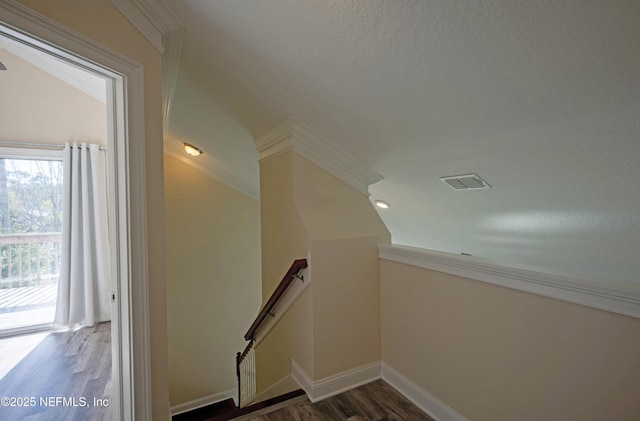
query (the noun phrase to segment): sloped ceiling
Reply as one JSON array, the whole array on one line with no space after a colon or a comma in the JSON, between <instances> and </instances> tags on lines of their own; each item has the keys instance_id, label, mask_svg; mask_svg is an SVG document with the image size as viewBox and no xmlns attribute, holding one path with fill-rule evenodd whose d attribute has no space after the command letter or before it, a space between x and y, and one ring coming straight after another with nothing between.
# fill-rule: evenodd
<instances>
[{"instance_id":1,"label":"sloped ceiling","mask_svg":"<svg viewBox=\"0 0 640 421\"><path fill-rule=\"evenodd\" d=\"M347 150L385 178L370 187L371 198L389 201L392 208L379 212L392 234L394 243L477 256L508 264L525 265L597 278L622 280L640 285L640 109L640 2L633 0L591 1L415 0L379 1L313 0L170 0L166 1L185 24L185 38L169 133L174 142L189 141L203 148L211 163L258 190L257 156L252 140L293 115ZM456 192L440 181L438 177L476 172L493 187L485 190Z\"/></svg>"},{"instance_id":2,"label":"sloped ceiling","mask_svg":"<svg viewBox=\"0 0 640 421\"><path fill-rule=\"evenodd\" d=\"M0 72L0 142L19 142L54 144L63 144L68 141L89 142L107 145L106 81L96 76L39 51L7 38L0 36L0 60L7 69Z\"/></svg>"}]
</instances>

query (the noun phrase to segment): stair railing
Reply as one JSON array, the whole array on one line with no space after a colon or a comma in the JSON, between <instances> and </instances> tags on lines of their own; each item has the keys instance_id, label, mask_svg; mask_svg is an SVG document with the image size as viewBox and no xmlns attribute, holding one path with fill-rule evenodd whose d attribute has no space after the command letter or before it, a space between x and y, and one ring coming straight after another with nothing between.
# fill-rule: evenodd
<instances>
[{"instance_id":1,"label":"stair railing","mask_svg":"<svg viewBox=\"0 0 640 421\"><path fill-rule=\"evenodd\" d=\"M289 269L248 330L244 337L249 342L244 351L236 353L236 372L238 380L238 409L249 405L255 400L256 392L255 345L256 336L269 316L275 317L274 309L278 304L289 288L293 280L297 278L303 280L298 274L301 270L307 268L308 264L306 259L299 259L294 261Z\"/></svg>"},{"instance_id":2,"label":"stair railing","mask_svg":"<svg viewBox=\"0 0 640 421\"><path fill-rule=\"evenodd\" d=\"M248 405L255 399L256 386L255 371L255 354L254 341L250 341L245 349L242 353L238 352L236 356L236 371L238 382L238 408L246 407Z\"/></svg>"}]
</instances>

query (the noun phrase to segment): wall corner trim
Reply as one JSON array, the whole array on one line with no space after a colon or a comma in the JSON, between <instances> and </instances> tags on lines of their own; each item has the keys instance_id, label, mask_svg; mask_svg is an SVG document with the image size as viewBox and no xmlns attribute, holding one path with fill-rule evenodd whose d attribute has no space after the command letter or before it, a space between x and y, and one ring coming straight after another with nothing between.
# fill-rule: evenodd
<instances>
[{"instance_id":1,"label":"wall corner trim","mask_svg":"<svg viewBox=\"0 0 640 421\"><path fill-rule=\"evenodd\" d=\"M467 419L439 400L434 396L430 394L391 367L383 362L381 365L381 378L385 381L413 403L432 417L439 421L467 421Z\"/></svg>"},{"instance_id":2,"label":"wall corner trim","mask_svg":"<svg viewBox=\"0 0 640 421\"><path fill-rule=\"evenodd\" d=\"M265 134L254 139L255 146L259 154L259 161L261 162L292 150L359 191L368 196L368 186L384 179L381 175L367 166L354 156L321 135L316 131L294 117L290 117Z\"/></svg>"},{"instance_id":3,"label":"wall corner trim","mask_svg":"<svg viewBox=\"0 0 640 421\"><path fill-rule=\"evenodd\" d=\"M292 376L306 393L310 401L314 403L371 382L381 378L381 368L380 361L375 362L358 367L315 381L292 359Z\"/></svg>"},{"instance_id":4,"label":"wall corner trim","mask_svg":"<svg viewBox=\"0 0 640 421\"><path fill-rule=\"evenodd\" d=\"M450 274L565 301L640 319L640 289L618 283L613 286L603 286L601 282L573 277L563 274L545 273L530 269L500 265L493 262L477 258L405 246L391 245L379 245L379 258Z\"/></svg>"}]
</instances>

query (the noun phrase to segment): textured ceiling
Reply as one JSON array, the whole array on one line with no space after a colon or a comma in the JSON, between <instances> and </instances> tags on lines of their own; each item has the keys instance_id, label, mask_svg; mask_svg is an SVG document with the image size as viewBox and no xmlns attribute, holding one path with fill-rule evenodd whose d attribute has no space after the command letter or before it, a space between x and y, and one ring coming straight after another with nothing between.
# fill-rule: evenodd
<instances>
[{"instance_id":1,"label":"textured ceiling","mask_svg":"<svg viewBox=\"0 0 640 421\"><path fill-rule=\"evenodd\" d=\"M524 265L640 284L640 104L640 1L609 1L399 0L391 1L301 0L168 0L169 4L186 25L182 61L169 129L171 139L190 141L205 149L208 164L219 167L257 189L258 169L252 139L294 115L383 175L385 179L370 187L371 198L391 202L391 208L380 212L396 243L457 253L464 252L503 263ZM451 190L438 177L476 172L494 188L464 192Z\"/></svg>"}]
</instances>

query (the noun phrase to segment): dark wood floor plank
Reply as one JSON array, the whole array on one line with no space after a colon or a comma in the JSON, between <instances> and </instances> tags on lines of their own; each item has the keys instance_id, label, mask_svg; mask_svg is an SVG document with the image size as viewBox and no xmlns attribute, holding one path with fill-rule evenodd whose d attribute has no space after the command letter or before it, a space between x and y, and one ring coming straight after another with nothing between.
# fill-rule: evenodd
<instances>
[{"instance_id":1,"label":"dark wood floor plank","mask_svg":"<svg viewBox=\"0 0 640 421\"><path fill-rule=\"evenodd\" d=\"M351 394L347 393L342 393L344 394L336 395L334 401L336 406L337 406L341 413L343 413L347 420L357 416L361 415L361 409L359 409L352 398Z\"/></svg>"},{"instance_id":2,"label":"dark wood floor plank","mask_svg":"<svg viewBox=\"0 0 640 421\"><path fill-rule=\"evenodd\" d=\"M313 404L307 399L290 406L252 419L251 421L435 421L381 379L363 386Z\"/></svg>"},{"instance_id":3,"label":"dark wood floor plank","mask_svg":"<svg viewBox=\"0 0 640 421\"><path fill-rule=\"evenodd\" d=\"M342 420L346 419L346 414L344 414L336 404L336 399L325 399L315 404L315 408L325 417L331 420Z\"/></svg>"},{"instance_id":4,"label":"dark wood floor plank","mask_svg":"<svg viewBox=\"0 0 640 421\"><path fill-rule=\"evenodd\" d=\"M112 408L108 406L94 406L94 398L109 399L111 394L111 356L110 323L100 323L92 328L85 328L70 332L50 333L24 358L0 380L0 396L33 397L37 400L37 405L32 407L0 407L0 420L52 421L81 420L111 420ZM43 405L39 398L47 399L56 397L67 398L66 404L58 405L53 401L53 406ZM86 406L81 405L86 401Z\"/></svg>"},{"instance_id":5,"label":"dark wood floor plank","mask_svg":"<svg viewBox=\"0 0 640 421\"><path fill-rule=\"evenodd\" d=\"M298 405L293 406L289 408L289 412L293 415L293 418L282 418L285 419L291 419L297 421L303 421L307 420L314 421L330 421L324 414L321 414L314 410L313 406L309 400ZM279 418L274 418L275 421L279 421Z\"/></svg>"},{"instance_id":6,"label":"dark wood floor plank","mask_svg":"<svg viewBox=\"0 0 640 421\"><path fill-rule=\"evenodd\" d=\"M370 383L359 388L354 389L348 392L350 398L361 410L361 415L368 420L377 420L387 415L387 410L379 402L380 399L375 392L374 384Z\"/></svg>"}]
</instances>

